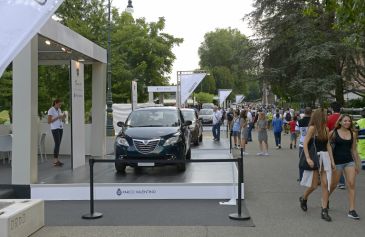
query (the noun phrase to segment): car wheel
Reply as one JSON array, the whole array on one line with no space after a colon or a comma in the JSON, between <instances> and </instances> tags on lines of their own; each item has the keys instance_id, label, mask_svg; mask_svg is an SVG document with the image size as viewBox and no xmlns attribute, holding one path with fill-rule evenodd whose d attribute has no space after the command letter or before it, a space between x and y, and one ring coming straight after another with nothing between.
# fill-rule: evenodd
<instances>
[{"instance_id":1,"label":"car wheel","mask_svg":"<svg viewBox=\"0 0 365 237\"><path fill-rule=\"evenodd\" d=\"M200 145L199 144L199 137L197 137L196 140L194 140L193 144L196 146Z\"/></svg>"},{"instance_id":2,"label":"car wheel","mask_svg":"<svg viewBox=\"0 0 365 237\"><path fill-rule=\"evenodd\" d=\"M177 163L177 170L180 172L184 172L186 169L186 163ZM177 159L180 160L184 160L188 157L183 154L181 154L181 156Z\"/></svg>"},{"instance_id":3,"label":"car wheel","mask_svg":"<svg viewBox=\"0 0 365 237\"><path fill-rule=\"evenodd\" d=\"M184 172L186 169L186 163L180 163L178 164L177 165L177 170L180 172Z\"/></svg>"},{"instance_id":4,"label":"car wheel","mask_svg":"<svg viewBox=\"0 0 365 237\"><path fill-rule=\"evenodd\" d=\"M190 147L186 155L186 159L189 160L191 159L191 149Z\"/></svg>"},{"instance_id":5,"label":"car wheel","mask_svg":"<svg viewBox=\"0 0 365 237\"><path fill-rule=\"evenodd\" d=\"M118 173L125 173L126 165L127 164L122 163L124 164L120 163L117 163L116 161L115 166L115 167Z\"/></svg>"}]
</instances>

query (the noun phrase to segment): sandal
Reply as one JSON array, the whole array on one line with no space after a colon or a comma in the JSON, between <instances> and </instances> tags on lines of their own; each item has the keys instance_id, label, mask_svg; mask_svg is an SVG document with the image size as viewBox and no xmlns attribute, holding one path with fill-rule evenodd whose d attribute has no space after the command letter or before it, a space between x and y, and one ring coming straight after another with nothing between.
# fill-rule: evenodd
<instances>
[{"instance_id":1,"label":"sandal","mask_svg":"<svg viewBox=\"0 0 365 237\"><path fill-rule=\"evenodd\" d=\"M63 163L59 161L55 162L52 164L55 166L63 166Z\"/></svg>"}]
</instances>

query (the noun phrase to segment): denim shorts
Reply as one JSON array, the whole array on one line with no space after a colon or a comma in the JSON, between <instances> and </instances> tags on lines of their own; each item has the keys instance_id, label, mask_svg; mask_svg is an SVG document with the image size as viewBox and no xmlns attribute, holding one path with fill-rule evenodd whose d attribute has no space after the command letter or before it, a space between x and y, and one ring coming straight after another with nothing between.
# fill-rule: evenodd
<instances>
[{"instance_id":1,"label":"denim shorts","mask_svg":"<svg viewBox=\"0 0 365 237\"><path fill-rule=\"evenodd\" d=\"M336 165L336 170L342 171L343 170L347 167L353 167L355 166L355 162L353 160L352 162L344 163L345 164L340 164Z\"/></svg>"},{"instance_id":2,"label":"denim shorts","mask_svg":"<svg viewBox=\"0 0 365 237\"><path fill-rule=\"evenodd\" d=\"M233 131L233 136L240 136L240 131Z\"/></svg>"}]
</instances>

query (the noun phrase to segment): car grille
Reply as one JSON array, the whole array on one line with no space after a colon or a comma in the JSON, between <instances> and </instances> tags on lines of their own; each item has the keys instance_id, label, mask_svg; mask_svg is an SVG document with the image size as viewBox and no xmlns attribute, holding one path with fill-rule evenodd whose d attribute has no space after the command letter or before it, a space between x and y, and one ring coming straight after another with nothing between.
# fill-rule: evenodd
<instances>
[{"instance_id":1,"label":"car grille","mask_svg":"<svg viewBox=\"0 0 365 237\"><path fill-rule=\"evenodd\" d=\"M133 139L134 145L136 147L137 151L143 154L147 154L150 153L155 150L159 143L160 139L146 140L141 140Z\"/></svg>"}]
</instances>

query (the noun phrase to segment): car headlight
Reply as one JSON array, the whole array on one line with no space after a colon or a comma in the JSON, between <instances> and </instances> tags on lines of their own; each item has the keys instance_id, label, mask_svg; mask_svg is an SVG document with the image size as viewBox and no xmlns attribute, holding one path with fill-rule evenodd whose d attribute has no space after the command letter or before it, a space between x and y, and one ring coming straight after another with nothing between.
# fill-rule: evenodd
<instances>
[{"instance_id":1,"label":"car headlight","mask_svg":"<svg viewBox=\"0 0 365 237\"><path fill-rule=\"evenodd\" d=\"M176 134L172 137L171 137L165 141L164 146L172 145L180 141L180 134L178 133Z\"/></svg>"},{"instance_id":2,"label":"car headlight","mask_svg":"<svg viewBox=\"0 0 365 237\"><path fill-rule=\"evenodd\" d=\"M129 145L128 141L124 138L122 137L118 137L117 139L117 143L120 145L125 146L129 146Z\"/></svg>"}]
</instances>

